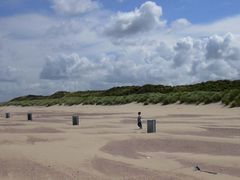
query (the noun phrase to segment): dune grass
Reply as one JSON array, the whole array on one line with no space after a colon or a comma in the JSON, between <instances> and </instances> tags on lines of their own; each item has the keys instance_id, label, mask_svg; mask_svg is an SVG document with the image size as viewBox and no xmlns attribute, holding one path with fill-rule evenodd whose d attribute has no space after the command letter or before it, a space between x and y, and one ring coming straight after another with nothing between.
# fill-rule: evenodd
<instances>
[{"instance_id":1,"label":"dune grass","mask_svg":"<svg viewBox=\"0 0 240 180\"><path fill-rule=\"evenodd\" d=\"M144 105L153 104L160 104L164 105L176 103L193 104L207 104L220 102L225 105L231 107L240 107L240 81L226 81L212 81L193 85L175 86L150 85L140 86L135 86L115 87L105 91L90 91L66 92L63 91L57 92L50 96L38 96L30 95L16 98L8 102L2 103L0 105L3 106L15 105L20 106L41 106L64 105L68 105L68 106L81 104L86 105L118 105L132 103L132 102L139 103L143 103Z\"/></svg>"}]
</instances>

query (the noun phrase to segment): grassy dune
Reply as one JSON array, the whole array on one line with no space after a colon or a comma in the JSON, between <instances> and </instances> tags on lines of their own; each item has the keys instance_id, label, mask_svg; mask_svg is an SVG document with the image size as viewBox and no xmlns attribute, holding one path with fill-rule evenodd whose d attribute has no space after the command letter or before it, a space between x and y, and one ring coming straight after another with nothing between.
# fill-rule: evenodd
<instances>
[{"instance_id":1,"label":"grassy dune","mask_svg":"<svg viewBox=\"0 0 240 180\"><path fill-rule=\"evenodd\" d=\"M41 96L31 95L15 98L8 102L2 103L1 105L37 106L67 105L75 105L79 104L90 105L115 105L131 103L131 102L144 103L145 105L152 104L156 104L160 103L164 105L175 103L195 104L199 104L201 103L206 104L220 102L230 107L240 107L240 80L231 81L227 80L222 80L220 81L210 81L191 85L171 86L155 85L133 86L116 87L103 91L89 91L67 92L61 91L49 96Z\"/></svg>"}]
</instances>

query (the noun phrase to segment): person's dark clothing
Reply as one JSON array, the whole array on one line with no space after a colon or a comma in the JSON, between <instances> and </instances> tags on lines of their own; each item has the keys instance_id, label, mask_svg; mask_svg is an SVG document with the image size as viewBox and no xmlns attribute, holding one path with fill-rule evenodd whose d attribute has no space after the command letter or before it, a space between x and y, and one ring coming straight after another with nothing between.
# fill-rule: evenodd
<instances>
[{"instance_id":1,"label":"person's dark clothing","mask_svg":"<svg viewBox=\"0 0 240 180\"><path fill-rule=\"evenodd\" d=\"M142 126L141 117L140 114L137 118L137 124L140 129L142 129Z\"/></svg>"}]
</instances>

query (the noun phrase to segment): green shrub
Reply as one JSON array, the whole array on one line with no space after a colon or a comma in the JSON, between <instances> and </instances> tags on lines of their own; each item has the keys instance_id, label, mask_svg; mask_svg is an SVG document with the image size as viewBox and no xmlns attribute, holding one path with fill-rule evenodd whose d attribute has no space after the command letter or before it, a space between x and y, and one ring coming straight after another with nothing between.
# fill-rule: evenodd
<instances>
[{"instance_id":1,"label":"green shrub","mask_svg":"<svg viewBox=\"0 0 240 180\"><path fill-rule=\"evenodd\" d=\"M177 102L178 100L179 102L179 97L180 97L179 93L168 93L170 94L166 94L165 98L163 100L163 105L172 104Z\"/></svg>"},{"instance_id":2,"label":"green shrub","mask_svg":"<svg viewBox=\"0 0 240 180\"><path fill-rule=\"evenodd\" d=\"M156 104L162 102L164 98L164 95L161 93L152 93L149 97L147 101L148 101L148 103L152 104Z\"/></svg>"},{"instance_id":3,"label":"green shrub","mask_svg":"<svg viewBox=\"0 0 240 180\"><path fill-rule=\"evenodd\" d=\"M219 92L215 93L212 97L212 102L220 102L223 95L223 93L222 92Z\"/></svg>"},{"instance_id":4,"label":"green shrub","mask_svg":"<svg viewBox=\"0 0 240 180\"><path fill-rule=\"evenodd\" d=\"M239 95L235 97L233 102L232 103L230 107L240 107L240 93Z\"/></svg>"},{"instance_id":5,"label":"green shrub","mask_svg":"<svg viewBox=\"0 0 240 180\"><path fill-rule=\"evenodd\" d=\"M235 98L236 97L240 94L240 90L236 89L232 90L225 92L224 96L222 98L222 102L226 105L230 105L231 103Z\"/></svg>"},{"instance_id":6,"label":"green shrub","mask_svg":"<svg viewBox=\"0 0 240 180\"><path fill-rule=\"evenodd\" d=\"M137 103L142 103L146 102L148 98L148 94L139 94L139 97L137 99Z\"/></svg>"},{"instance_id":7,"label":"green shrub","mask_svg":"<svg viewBox=\"0 0 240 180\"><path fill-rule=\"evenodd\" d=\"M233 107L240 106L240 80L232 81L224 80L219 81L212 81L200 83L192 85L171 86L155 85L133 86L116 87L105 91L90 91L66 92L57 92L50 96L30 95L16 98L4 103L0 103L0 106L6 105L31 106L50 106L58 104L62 106L62 104L71 106L72 105L82 104L85 105L114 105L132 103L132 102L143 103L144 105L161 103L165 105L175 103L179 101L180 103L193 104L198 104L202 103L207 104L212 103L221 102L226 105Z\"/></svg>"}]
</instances>

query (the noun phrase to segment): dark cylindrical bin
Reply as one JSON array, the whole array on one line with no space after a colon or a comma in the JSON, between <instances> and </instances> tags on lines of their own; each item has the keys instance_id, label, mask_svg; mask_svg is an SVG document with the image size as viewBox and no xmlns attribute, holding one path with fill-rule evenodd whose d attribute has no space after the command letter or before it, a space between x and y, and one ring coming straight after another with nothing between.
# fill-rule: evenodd
<instances>
[{"instance_id":1,"label":"dark cylindrical bin","mask_svg":"<svg viewBox=\"0 0 240 180\"><path fill-rule=\"evenodd\" d=\"M32 113L28 113L27 116L28 121L32 121Z\"/></svg>"},{"instance_id":2,"label":"dark cylindrical bin","mask_svg":"<svg viewBox=\"0 0 240 180\"><path fill-rule=\"evenodd\" d=\"M156 120L147 120L147 133L155 133L156 131Z\"/></svg>"},{"instance_id":3,"label":"dark cylindrical bin","mask_svg":"<svg viewBox=\"0 0 240 180\"><path fill-rule=\"evenodd\" d=\"M10 118L10 113L6 113L5 116L6 118Z\"/></svg>"},{"instance_id":4,"label":"dark cylindrical bin","mask_svg":"<svg viewBox=\"0 0 240 180\"><path fill-rule=\"evenodd\" d=\"M72 124L75 125L79 125L79 116L77 115L73 115L72 118Z\"/></svg>"}]
</instances>

